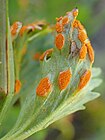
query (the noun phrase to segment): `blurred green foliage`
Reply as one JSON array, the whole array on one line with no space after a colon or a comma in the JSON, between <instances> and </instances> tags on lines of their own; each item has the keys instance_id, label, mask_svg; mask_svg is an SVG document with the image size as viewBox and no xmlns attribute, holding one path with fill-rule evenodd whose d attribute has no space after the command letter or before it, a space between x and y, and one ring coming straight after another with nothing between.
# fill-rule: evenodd
<instances>
[{"instance_id":1,"label":"blurred green foliage","mask_svg":"<svg viewBox=\"0 0 105 140\"><path fill-rule=\"evenodd\" d=\"M95 35L99 33L101 28L105 25L104 18L105 20L105 10L104 6L105 2L102 0L87 0L35 0L9 0L9 11L11 24L15 21L19 20L25 24L28 23L38 20L43 19L50 23L51 24L56 22L55 18L65 14L65 12L69 11L75 7L78 7L80 12L78 18L85 26L89 35L94 44L95 44L95 40L92 40L93 39ZM42 131L35 134L26 140L104 140L105 138L105 93L104 95L105 89L105 76L102 72L102 76L104 81L102 85L98 89L101 93L102 94L100 98L94 101L91 102L93 103L88 103L87 108L85 111L78 112L55 123L45 130ZM28 48L28 52L30 57L32 57L36 51L37 52L41 51L46 50L47 46L49 46L47 41L47 45L42 37L42 38L38 38L38 40L34 40L31 44L29 44L30 48ZM96 52L96 58L95 65L101 67L104 72L105 68L105 64L103 61L105 57L104 54L105 48L102 47L104 46L98 46L99 48L96 47L96 46L92 46L95 48ZM6 123L10 127L12 126L12 122L10 120L14 121L16 118L18 111L18 103L15 108L11 111L10 117ZM35 48L34 52L31 50L31 46L33 46L34 44ZM47 40L50 37L46 36ZM101 41L103 41L103 38L101 38ZM43 43L43 49L42 47L41 43L42 45ZM12 119L11 117L12 114Z\"/></svg>"}]
</instances>

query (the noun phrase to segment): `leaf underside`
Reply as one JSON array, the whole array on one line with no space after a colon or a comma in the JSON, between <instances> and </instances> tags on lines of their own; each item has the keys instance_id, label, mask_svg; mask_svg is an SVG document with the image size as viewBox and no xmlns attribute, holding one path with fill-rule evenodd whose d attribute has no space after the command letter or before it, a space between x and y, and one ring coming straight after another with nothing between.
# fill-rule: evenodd
<instances>
[{"instance_id":1,"label":"leaf underside","mask_svg":"<svg viewBox=\"0 0 105 140\"><path fill-rule=\"evenodd\" d=\"M81 110L85 109L85 108L84 104L98 97L99 97L100 94L96 92L91 91L100 85L102 81L101 79L97 78L101 72L102 71L98 68L91 68L91 63L88 54L87 54L86 58L82 61L79 60L79 57L77 51L74 55L71 51L73 46L70 44L72 44L72 40L76 42L77 47L78 51L81 48L82 44L78 38L78 30L76 29L72 30L72 24L74 20L74 18L72 15L72 11L70 17L70 23L66 26L64 31L62 34L64 35L65 39L65 43L63 49L59 51L56 47L52 48L54 49L52 53L50 58L47 59L47 56L45 56L44 60L40 62L40 66L39 67L39 62L33 62L30 58L30 54L26 54L23 58L21 67L20 72L20 79L24 84L19 95L21 100L21 108L19 116L16 123L11 131L7 133L8 134L1 139L2 140L20 140L25 139L33 134L38 131L43 129L47 127L52 123L62 118L79 110ZM36 93L36 89L38 85L40 80L45 77L48 77L50 80L52 85L52 89L50 93L45 97L38 96ZM72 77L70 82L68 86L63 90L60 89L58 85L58 79L59 73L69 69L70 69L72 73ZM89 69L92 71L92 75L90 80L86 86L81 90L77 92L76 93L78 86L80 79L80 78L87 69ZM23 44L19 43L24 46L24 42Z\"/></svg>"}]
</instances>

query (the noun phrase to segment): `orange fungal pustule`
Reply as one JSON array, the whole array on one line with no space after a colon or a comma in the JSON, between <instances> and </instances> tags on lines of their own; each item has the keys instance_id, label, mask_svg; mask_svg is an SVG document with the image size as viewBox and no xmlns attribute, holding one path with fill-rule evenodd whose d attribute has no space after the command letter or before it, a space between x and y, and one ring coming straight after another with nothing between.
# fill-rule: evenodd
<instances>
[{"instance_id":1,"label":"orange fungal pustule","mask_svg":"<svg viewBox=\"0 0 105 140\"><path fill-rule=\"evenodd\" d=\"M69 23L69 19L66 15L64 18L63 16L62 23L63 26Z\"/></svg>"},{"instance_id":2,"label":"orange fungal pustule","mask_svg":"<svg viewBox=\"0 0 105 140\"><path fill-rule=\"evenodd\" d=\"M86 58L87 50L87 48L85 44L83 44L80 50L79 54L79 58L83 60L84 59Z\"/></svg>"},{"instance_id":3,"label":"orange fungal pustule","mask_svg":"<svg viewBox=\"0 0 105 140\"><path fill-rule=\"evenodd\" d=\"M72 75L70 69L60 72L58 79L58 83L60 90L62 90L66 89L68 85L70 82L71 77Z\"/></svg>"},{"instance_id":4,"label":"orange fungal pustule","mask_svg":"<svg viewBox=\"0 0 105 140\"><path fill-rule=\"evenodd\" d=\"M17 21L14 23L13 24L11 27L11 33L12 35L16 35L16 34L19 28L20 29L22 27L22 23L18 21Z\"/></svg>"},{"instance_id":5,"label":"orange fungal pustule","mask_svg":"<svg viewBox=\"0 0 105 140\"><path fill-rule=\"evenodd\" d=\"M74 9L73 10L73 16L76 17L78 16L78 9L76 8Z\"/></svg>"},{"instance_id":6,"label":"orange fungal pustule","mask_svg":"<svg viewBox=\"0 0 105 140\"><path fill-rule=\"evenodd\" d=\"M45 56L47 56L51 55L52 51L53 53L53 48L47 50L38 58L42 61L43 61Z\"/></svg>"},{"instance_id":7,"label":"orange fungal pustule","mask_svg":"<svg viewBox=\"0 0 105 140\"><path fill-rule=\"evenodd\" d=\"M84 88L87 84L89 81L91 77L91 71L90 70L86 70L84 74L80 77L80 81L78 86L78 90L80 90Z\"/></svg>"},{"instance_id":8,"label":"orange fungal pustule","mask_svg":"<svg viewBox=\"0 0 105 140\"><path fill-rule=\"evenodd\" d=\"M22 27L20 31L20 35L22 36L27 30L31 30L32 29L32 31L34 31L34 27L31 25L26 25ZM31 28L30 28L30 27L31 27Z\"/></svg>"},{"instance_id":9,"label":"orange fungal pustule","mask_svg":"<svg viewBox=\"0 0 105 140\"><path fill-rule=\"evenodd\" d=\"M73 25L74 28L78 28L78 20L74 20Z\"/></svg>"},{"instance_id":10,"label":"orange fungal pustule","mask_svg":"<svg viewBox=\"0 0 105 140\"><path fill-rule=\"evenodd\" d=\"M47 96L49 92L51 92L52 85L48 77L44 77L46 78L41 79L36 89L36 94L39 96Z\"/></svg>"},{"instance_id":11,"label":"orange fungal pustule","mask_svg":"<svg viewBox=\"0 0 105 140\"><path fill-rule=\"evenodd\" d=\"M73 25L74 28L79 28L79 30L84 30L84 26L81 24L79 20L74 20Z\"/></svg>"},{"instance_id":12,"label":"orange fungal pustule","mask_svg":"<svg viewBox=\"0 0 105 140\"><path fill-rule=\"evenodd\" d=\"M27 26L23 26L20 31L20 35L22 36L27 29Z\"/></svg>"},{"instance_id":13,"label":"orange fungal pustule","mask_svg":"<svg viewBox=\"0 0 105 140\"><path fill-rule=\"evenodd\" d=\"M59 33L63 31L63 28L61 23L57 22L55 27L57 32Z\"/></svg>"},{"instance_id":14,"label":"orange fungal pustule","mask_svg":"<svg viewBox=\"0 0 105 140\"><path fill-rule=\"evenodd\" d=\"M33 57L34 60L39 60L41 55L41 53L40 52L36 52Z\"/></svg>"},{"instance_id":15,"label":"orange fungal pustule","mask_svg":"<svg viewBox=\"0 0 105 140\"><path fill-rule=\"evenodd\" d=\"M63 35L64 34L59 33L56 37L55 42L56 46L60 51L62 49L64 45L65 39Z\"/></svg>"},{"instance_id":16,"label":"orange fungal pustule","mask_svg":"<svg viewBox=\"0 0 105 140\"><path fill-rule=\"evenodd\" d=\"M15 35L18 28L18 26L16 22L11 26L11 34L14 35Z\"/></svg>"},{"instance_id":17,"label":"orange fungal pustule","mask_svg":"<svg viewBox=\"0 0 105 140\"><path fill-rule=\"evenodd\" d=\"M20 33L21 37L23 35L25 31L31 31L29 30L34 31L36 29L41 30L43 28L41 27L35 23L31 23L31 24L26 25L21 28Z\"/></svg>"},{"instance_id":18,"label":"orange fungal pustule","mask_svg":"<svg viewBox=\"0 0 105 140\"><path fill-rule=\"evenodd\" d=\"M78 27L80 30L84 30L85 29L83 25L82 25L80 21L78 21Z\"/></svg>"},{"instance_id":19,"label":"orange fungal pustule","mask_svg":"<svg viewBox=\"0 0 105 140\"><path fill-rule=\"evenodd\" d=\"M18 21L17 21L14 23L13 24L10 28L11 32L11 36L13 42L14 41L18 35L20 30L22 27L22 23Z\"/></svg>"},{"instance_id":20,"label":"orange fungal pustule","mask_svg":"<svg viewBox=\"0 0 105 140\"><path fill-rule=\"evenodd\" d=\"M25 31L31 30L34 31L35 29L35 25L33 24L30 24L23 26L20 31L20 32L21 37L23 35Z\"/></svg>"},{"instance_id":21,"label":"orange fungal pustule","mask_svg":"<svg viewBox=\"0 0 105 140\"><path fill-rule=\"evenodd\" d=\"M83 30L79 30L79 32L78 37L81 42L84 43L88 37L85 31Z\"/></svg>"},{"instance_id":22,"label":"orange fungal pustule","mask_svg":"<svg viewBox=\"0 0 105 140\"><path fill-rule=\"evenodd\" d=\"M20 80L15 80L15 92L16 94L19 93L20 89L21 89L21 85L22 85Z\"/></svg>"},{"instance_id":23,"label":"orange fungal pustule","mask_svg":"<svg viewBox=\"0 0 105 140\"><path fill-rule=\"evenodd\" d=\"M86 44L88 53L91 63L95 62L94 61L94 51L90 42L90 41L87 43Z\"/></svg>"},{"instance_id":24,"label":"orange fungal pustule","mask_svg":"<svg viewBox=\"0 0 105 140\"><path fill-rule=\"evenodd\" d=\"M58 23L61 19L62 20L62 16L58 18L56 18L56 19Z\"/></svg>"}]
</instances>

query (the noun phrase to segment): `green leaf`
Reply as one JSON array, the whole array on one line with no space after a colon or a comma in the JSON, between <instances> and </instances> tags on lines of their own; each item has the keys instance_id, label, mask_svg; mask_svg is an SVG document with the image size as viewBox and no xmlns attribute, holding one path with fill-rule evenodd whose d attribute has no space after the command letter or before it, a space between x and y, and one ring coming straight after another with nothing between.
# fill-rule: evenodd
<instances>
[{"instance_id":1,"label":"green leaf","mask_svg":"<svg viewBox=\"0 0 105 140\"><path fill-rule=\"evenodd\" d=\"M11 38L10 25L9 26L8 10L8 1L3 1L6 2L2 4L5 4L5 8L3 9L6 11L2 11L6 14L6 26L5 24L1 26L4 28L4 32L6 27L6 33L5 31L6 40L4 37L5 41L5 46L2 47L5 47L6 51L5 49L4 53L2 49L2 54L3 52L5 57L6 55L6 62L4 64L7 66L3 69L5 73L6 70L6 76L5 74L3 78L5 79L5 78L7 79L7 83L3 83L6 84L7 84L7 94L4 104L0 113L0 126L4 125L2 124L4 119L5 119L8 109L9 108L14 94L13 95L14 91L14 79L15 81L14 72L14 63L13 50Z\"/></svg>"},{"instance_id":2,"label":"green leaf","mask_svg":"<svg viewBox=\"0 0 105 140\"><path fill-rule=\"evenodd\" d=\"M14 69L14 55L13 57L14 53L13 55L13 49L11 37L10 26L9 22L9 18L7 18L7 25L8 23L7 28L7 62L8 68L7 66L8 72L8 93L12 93L13 95L14 91L14 84L15 80Z\"/></svg>"},{"instance_id":3,"label":"green leaf","mask_svg":"<svg viewBox=\"0 0 105 140\"><path fill-rule=\"evenodd\" d=\"M1 66L0 71L1 71L0 74L0 87L5 91L6 91L5 93L13 92L14 90L14 67L13 52L11 37L10 28L8 16L8 13L7 13L6 15L6 10L8 12L7 7L6 8L7 2L4 0L5 1L1 0L0 3L1 3L0 14L1 15L2 15L0 19L1 20L0 23L2 23L2 25L0 27L1 31L0 32L1 35L0 36L1 37L0 41L1 45L0 46L0 54L1 52L0 59L1 57L0 62L0 68ZM6 32L7 34L7 40L6 37ZM7 31L6 28L6 24L7 26ZM7 15L7 19L6 16Z\"/></svg>"},{"instance_id":4,"label":"green leaf","mask_svg":"<svg viewBox=\"0 0 105 140\"><path fill-rule=\"evenodd\" d=\"M7 92L7 77L6 62L6 0L0 0L0 93L3 92L6 94Z\"/></svg>"},{"instance_id":5,"label":"green leaf","mask_svg":"<svg viewBox=\"0 0 105 140\"><path fill-rule=\"evenodd\" d=\"M20 114L16 123L12 130L5 136L2 140L12 139L21 140L25 139L30 136L34 133L47 127L52 123L66 116L79 110L81 110L85 109L84 104L98 97L99 97L100 94L96 92L92 92L93 89L101 84L102 81L96 77L100 74L100 69L92 69L92 63L88 52L83 60L80 60L79 53L81 48L83 44L83 42L78 38L79 30L78 28L71 28L74 26L72 26L76 17L73 16L73 12L77 10L78 9L74 9L66 16L70 19L68 24L64 26L64 30L62 32L63 37L64 35L65 40L64 47L60 50L55 46L53 51L51 55L51 57L47 57L47 55L45 55L44 59L41 63L41 66L38 75L39 75L37 79L33 84L29 85L31 87L30 90L22 104ZM52 87L49 93L45 96L44 97L36 92L37 87L38 87L41 80L46 77L48 78L52 86ZM62 90L59 86L58 81L59 83L59 75L62 71L63 72L67 70L70 70L72 74L70 81L66 87ZM87 84L85 83L87 79L87 78L84 80L83 85L84 85L82 89L79 89L79 85L81 81L82 77L87 70L91 71L92 75L90 80L89 80ZM31 68L23 71L27 73L27 72L32 69ZM28 89L26 85L25 88L22 92L26 91ZM46 91L46 87L44 87L43 91ZM65 76L63 80L64 83L66 77ZM29 76L26 76L28 80L29 80ZM74 41L75 43L77 45L74 45ZM58 33L55 34L58 35Z\"/></svg>"}]
</instances>

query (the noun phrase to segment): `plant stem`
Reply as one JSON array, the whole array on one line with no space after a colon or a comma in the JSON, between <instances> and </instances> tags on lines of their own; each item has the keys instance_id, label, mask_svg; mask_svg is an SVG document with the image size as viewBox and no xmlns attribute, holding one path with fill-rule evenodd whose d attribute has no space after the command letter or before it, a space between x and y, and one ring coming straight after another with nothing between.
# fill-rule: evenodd
<instances>
[{"instance_id":1,"label":"plant stem","mask_svg":"<svg viewBox=\"0 0 105 140\"><path fill-rule=\"evenodd\" d=\"M2 123L5 117L6 117L6 112L7 114L8 109L10 106L13 96L13 94L8 94L4 105L0 114L0 128L2 125Z\"/></svg>"}]
</instances>

